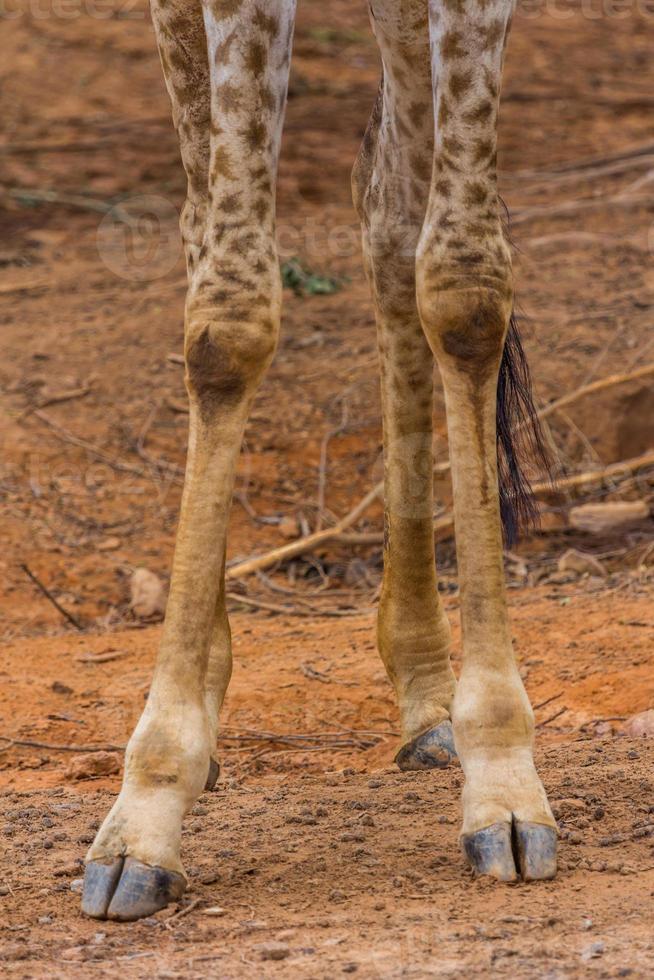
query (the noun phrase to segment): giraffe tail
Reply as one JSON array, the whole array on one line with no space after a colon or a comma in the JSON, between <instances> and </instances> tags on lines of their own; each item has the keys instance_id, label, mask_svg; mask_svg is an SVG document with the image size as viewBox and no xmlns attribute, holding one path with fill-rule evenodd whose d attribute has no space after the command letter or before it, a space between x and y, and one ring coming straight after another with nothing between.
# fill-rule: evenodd
<instances>
[{"instance_id":1,"label":"giraffe tail","mask_svg":"<svg viewBox=\"0 0 654 980\"><path fill-rule=\"evenodd\" d=\"M541 428L533 398L531 374L520 336L515 312L511 317L498 377L496 420L500 508L506 544L510 546L517 540L520 530L536 529L539 524L539 513L525 465L526 459L531 458L536 466L549 476L553 462Z\"/></svg>"}]
</instances>

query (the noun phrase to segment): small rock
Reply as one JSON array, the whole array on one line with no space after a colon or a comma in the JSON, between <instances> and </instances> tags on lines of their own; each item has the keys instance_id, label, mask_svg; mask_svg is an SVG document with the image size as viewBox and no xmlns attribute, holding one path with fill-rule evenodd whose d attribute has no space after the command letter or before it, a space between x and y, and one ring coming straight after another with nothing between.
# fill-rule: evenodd
<instances>
[{"instance_id":1,"label":"small rock","mask_svg":"<svg viewBox=\"0 0 654 980\"><path fill-rule=\"evenodd\" d=\"M107 537L99 542L97 545L97 551L104 552L113 551L119 549L122 543L120 538L116 537Z\"/></svg>"},{"instance_id":2,"label":"small rock","mask_svg":"<svg viewBox=\"0 0 654 980\"><path fill-rule=\"evenodd\" d=\"M570 571L564 572L558 571L546 577L545 581L549 584L558 585L568 584L576 580L576 573Z\"/></svg>"},{"instance_id":3,"label":"small rock","mask_svg":"<svg viewBox=\"0 0 654 980\"><path fill-rule=\"evenodd\" d=\"M592 959L601 957L605 950L604 942L594 942L583 950L581 956L582 961L587 962Z\"/></svg>"},{"instance_id":4,"label":"small rock","mask_svg":"<svg viewBox=\"0 0 654 980\"><path fill-rule=\"evenodd\" d=\"M623 727L624 732L633 737L654 737L654 707L647 710L631 716L625 723Z\"/></svg>"},{"instance_id":5,"label":"small rock","mask_svg":"<svg viewBox=\"0 0 654 980\"><path fill-rule=\"evenodd\" d=\"M120 772L121 760L118 754L113 752L96 752L80 755L71 762L66 769L66 774L69 778L77 780L93 778L104 776L114 775Z\"/></svg>"},{"instance_id":6,"label":"small rock","mask_svg":"<svg viewBox=\"0 0 654 980\"><path fill-rule=\"evenodd\" d=\"M85 947L81 946L75 946L61 951L60 955L63 960L71 961L81 959L83 958L85 951Z\"/></svg>"},{"instance_id":7,"label":"small rock","mask_svg":"<svg viewBox=\"0 0 654 980\"><path fill-rule=\"evenodd\" d=\"M266 942L255 945L255 948L258 952L261 959L271 961L277 961L285 959L290 955L290 949L287 944L280 942Z\"/></svg>"},{"instance_id":8,"label":"small rock","mask_svg":"<svg viewBox=\"0 0 654 980\"><path fill-rule=\"evenodd\" d=\"M573 572L580 575L587 574L594 576L599 576L603 578L607 576L607 572L600 560L590 554L586 554L574 549L569 549L559 558L558 565L558 571L562 573Z\"/></svg>"},{"instance_id":9,"label":"small rock","mask_svg":"<svg viewBox=\"0 0 654 980\"><path fill-rule=\"evenodd\" d=\"M643 499L635 501L620 501L592 503L582 505L572 508L569 513L569 522L572 527L590 533L599 535L619 531L629 526L647 519L650 515L649 506Z\"/></svg>"},{"instance_id":10,"label":"small rock","mask_svg":"<svg viewBox=\"0 0 654 980\"><path fill-rule=\"evenodd\" d=\"M202 914L213 917L221 917L227 914L227 910L223 907L217 906L213 906L202 910Z\"/></svg>"},{"instance_id":11,"label":"small rock","mask_svg":"<svg viewBox=\"0 0 654 980\"><path fill-rule=\"evenodd\" d=\"M0 885L0 896L4 897L5 896L9 895L11 892L9 887L5 885Z\"/></svg>"},{"instance_id":12,"label":"small rock","mask_svg":"<svg viewBox=\"0 0 654 980\"><path fill-rule=\"evenodd\" d=\"M70 862L72 863L58 866L53 871L53 877L68 877L73 876L79 872L81 866L76 862Z\"/></svg>"},{"instance_id":13,"label":"small rock","mask_svg":"<svg viewBox=\"0 0 654 980\"><path fill-rule=\"evenodd\" d=\"M278 529L283 538L290 540L297 538L299 534L298 523L295 517L290 516L286 516L279 522Z\"/></svg>"},{"instance_id":14,"label":"small rock","mask_svg":"<svg viewBox=\"0 0 654 980\"><path fill-rule=\"evenodd\" d=\"M59 681L54 681L51 686L51 690L55 693L65 695L69 695L73 693L73 689Z\"/></svg>"},{"instance_id":15,"label":"small rock","mask_svg":"<svg viewBox=\"0 0 654 980\"><path fill-rule=\"evenodd\" d=\"M150 570L143 568L139 568L133 573L130 584L130 608L139 619L146 620L162 617L165 611L167 599L166 589L160 578Z\"/></svg>"},{"instance_id":16,"label":"small rock","mask_svg":"<svg viewBox=\"0 0 654 980\"><path fill-rule=\"evenodd\" d=\"M70 890L76 893L80 893L83 891L84 879L82 878L77 878L70 882Z\"/></svg>"}]
</instances>

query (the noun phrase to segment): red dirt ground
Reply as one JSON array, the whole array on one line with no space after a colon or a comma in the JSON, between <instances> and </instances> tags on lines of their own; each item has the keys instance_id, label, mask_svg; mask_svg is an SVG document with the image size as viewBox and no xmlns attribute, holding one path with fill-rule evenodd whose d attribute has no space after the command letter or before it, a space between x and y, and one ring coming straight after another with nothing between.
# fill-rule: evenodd
<instances>
[{"instance_id":1,"label":"red dirt ground","mask_svg":"<svg viewBox=\"0 0 654 980\"><path fill-rule=\"evenodd\" d=\"M332 546L234 586L235 670L223 717L221 782L189 815L183 851L192 886L180 905L134 926L82 920L75 886L85 849L119 785L120 752L143 706L160 627L139 622L129 608L129 575L142 565L167 578L173 543L186 441L182 368L167 356L180 352L184 276L175 223L184 185L149 22L140 0L104 19L81 5L71 17L19 15L3 21L0 211L0 502L3 512L0 563L0 735L56 748L4 743L0 756L0 828L5 868L0 888L0 959L10 976L249 977L424 977L648 977L654 975L652 740L626 737L625 721L654 705L652 520L603 538L573 531L568 516L573 497L551 496L544 508L543 530L506 558L516 650L538 722L538 759L561 829L561 873L556 883L508 888L469 878L457 848L461 772L401 774L392 767L398 714L374 645L373 604L381 570L378 548ZM634 4L621 16L572 3L518 10L508 57L500 142L501 188L514 217L517 275L538 399L543 403L603 376L652 361L652 66L648 11ZM281 349L254 407L240 466L229 556L231 561L283 543L282 529L316 526L321 447L329 433L325 523L347 512L379 477L381 438L373 324L349 196L349 173L376 89L378 66L363 4L303 1L300 11L280 183L280 238L285 256L343 282L333 296L287 296ZM550 418L552 437L567 472L595 468L651 450L654 388L649 379L612 388ZM117 274L115 262L128 250L96 210L143 194L160 201L160 236L133 243L131 270ZM442 543L437 561L459 652L457 570L452 542ZM592 553L605 565L606 577L560 576L556 561L568 546ZM654 499L651 470L615 486L593 488L593 499ZM25 564L83 627L70 627L25 574ZM435 408L439 459L447 454L442 397ZM378 504L357 524L357 531L380 531ZM260 944L283 943L284 960L268 961ZM285 607L279 615L247 606L246 599ZM440 481L438 505L449 506L449 486ZM109 774L89 778L91 758ZM104 756L78 751L103 745Z\"/></svg>"}]
</instances>

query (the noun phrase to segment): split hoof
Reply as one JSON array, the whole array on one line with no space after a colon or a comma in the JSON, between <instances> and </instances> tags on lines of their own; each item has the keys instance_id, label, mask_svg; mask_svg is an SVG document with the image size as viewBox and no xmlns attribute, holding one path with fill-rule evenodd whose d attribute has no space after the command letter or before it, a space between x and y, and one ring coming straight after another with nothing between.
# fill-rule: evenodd
<instances>
[{"instance_id":1,"label":"split hoof","mask_svg":"<svg viewBox=\"0 0 654 980\"><path fill-rule=\"evenodd\" d=\"M214 790L220 774L220 766L218 762L211 757L207 779L205 785L204 790L209 792Z\"/></svg>"},{"instance_id":2,"label":"split hoof","mask_svg":"<svg viewBox=\"0 0 654 980\"><path fill-rule=\"evenodd\" d=\"M160 910L170 903L179 899L186 888L186 881L183 875L163 868L150 866L130 857L121 857L109 864L93 861L87 864L85 873L82 906L83 913L94 918L130 921L149 916Z\"/></svg>"},{"instance_id":3,"label":"split hoof","mask_svg":"<svg viewBox=\"0 0 654 980\"><path fill-rule=\"evenodd\" d=\"M521 878L525 881L554 879L557 869L557 834L555 829L546 825L515 820L511 823L497 823L462 838L463 851L470 866L476 875L488 875L506 883L516 882Z\"/></svg>"},{"instance_id":4,"label":"split hoof","mask_svg":"<svg viewBox=\"0 0 654 980\"><path fill-rule=\"evenodd\" d=\"M435 768L446 768L457 758L451 722L447 720L437 726L421 734L401 748L394 759L397 765L402 771L417 770L427 770Z\"/></svg>"}]
</instances>

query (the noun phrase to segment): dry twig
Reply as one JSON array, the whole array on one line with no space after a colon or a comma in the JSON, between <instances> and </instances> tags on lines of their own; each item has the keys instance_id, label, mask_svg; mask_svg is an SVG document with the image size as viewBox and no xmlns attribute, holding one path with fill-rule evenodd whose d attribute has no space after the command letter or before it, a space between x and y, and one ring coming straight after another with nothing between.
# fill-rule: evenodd
<instances>
[{"instance_id":1,"label":"dry twig","mask_svg":"<svg viewBox=\"0 0 654 980\"><path fill-rule=\"evenodd\" d=\"M50 751L56 751L76 753L92 753L112 751L124 752L126 746L114 745L110 744L98 746L78 746L66 744L55 744L38 741L17 739L4 735L0 735L0 740L4 741L8 743L7 748L12 746L43 749Z\"/></svg>"},{"instance_id":2,"label":"dry twig","mask_svg":"<svg viewBox=\"0 0 654 980\"><path fill-rule=\"evenodd\" d=\"M62 606L47 588L25 563L21 563L20 567L41 592L65 619L71 623L74 627L80 631L84 630L83 626L76 617Z\"/></svg>"}]
</instances>

